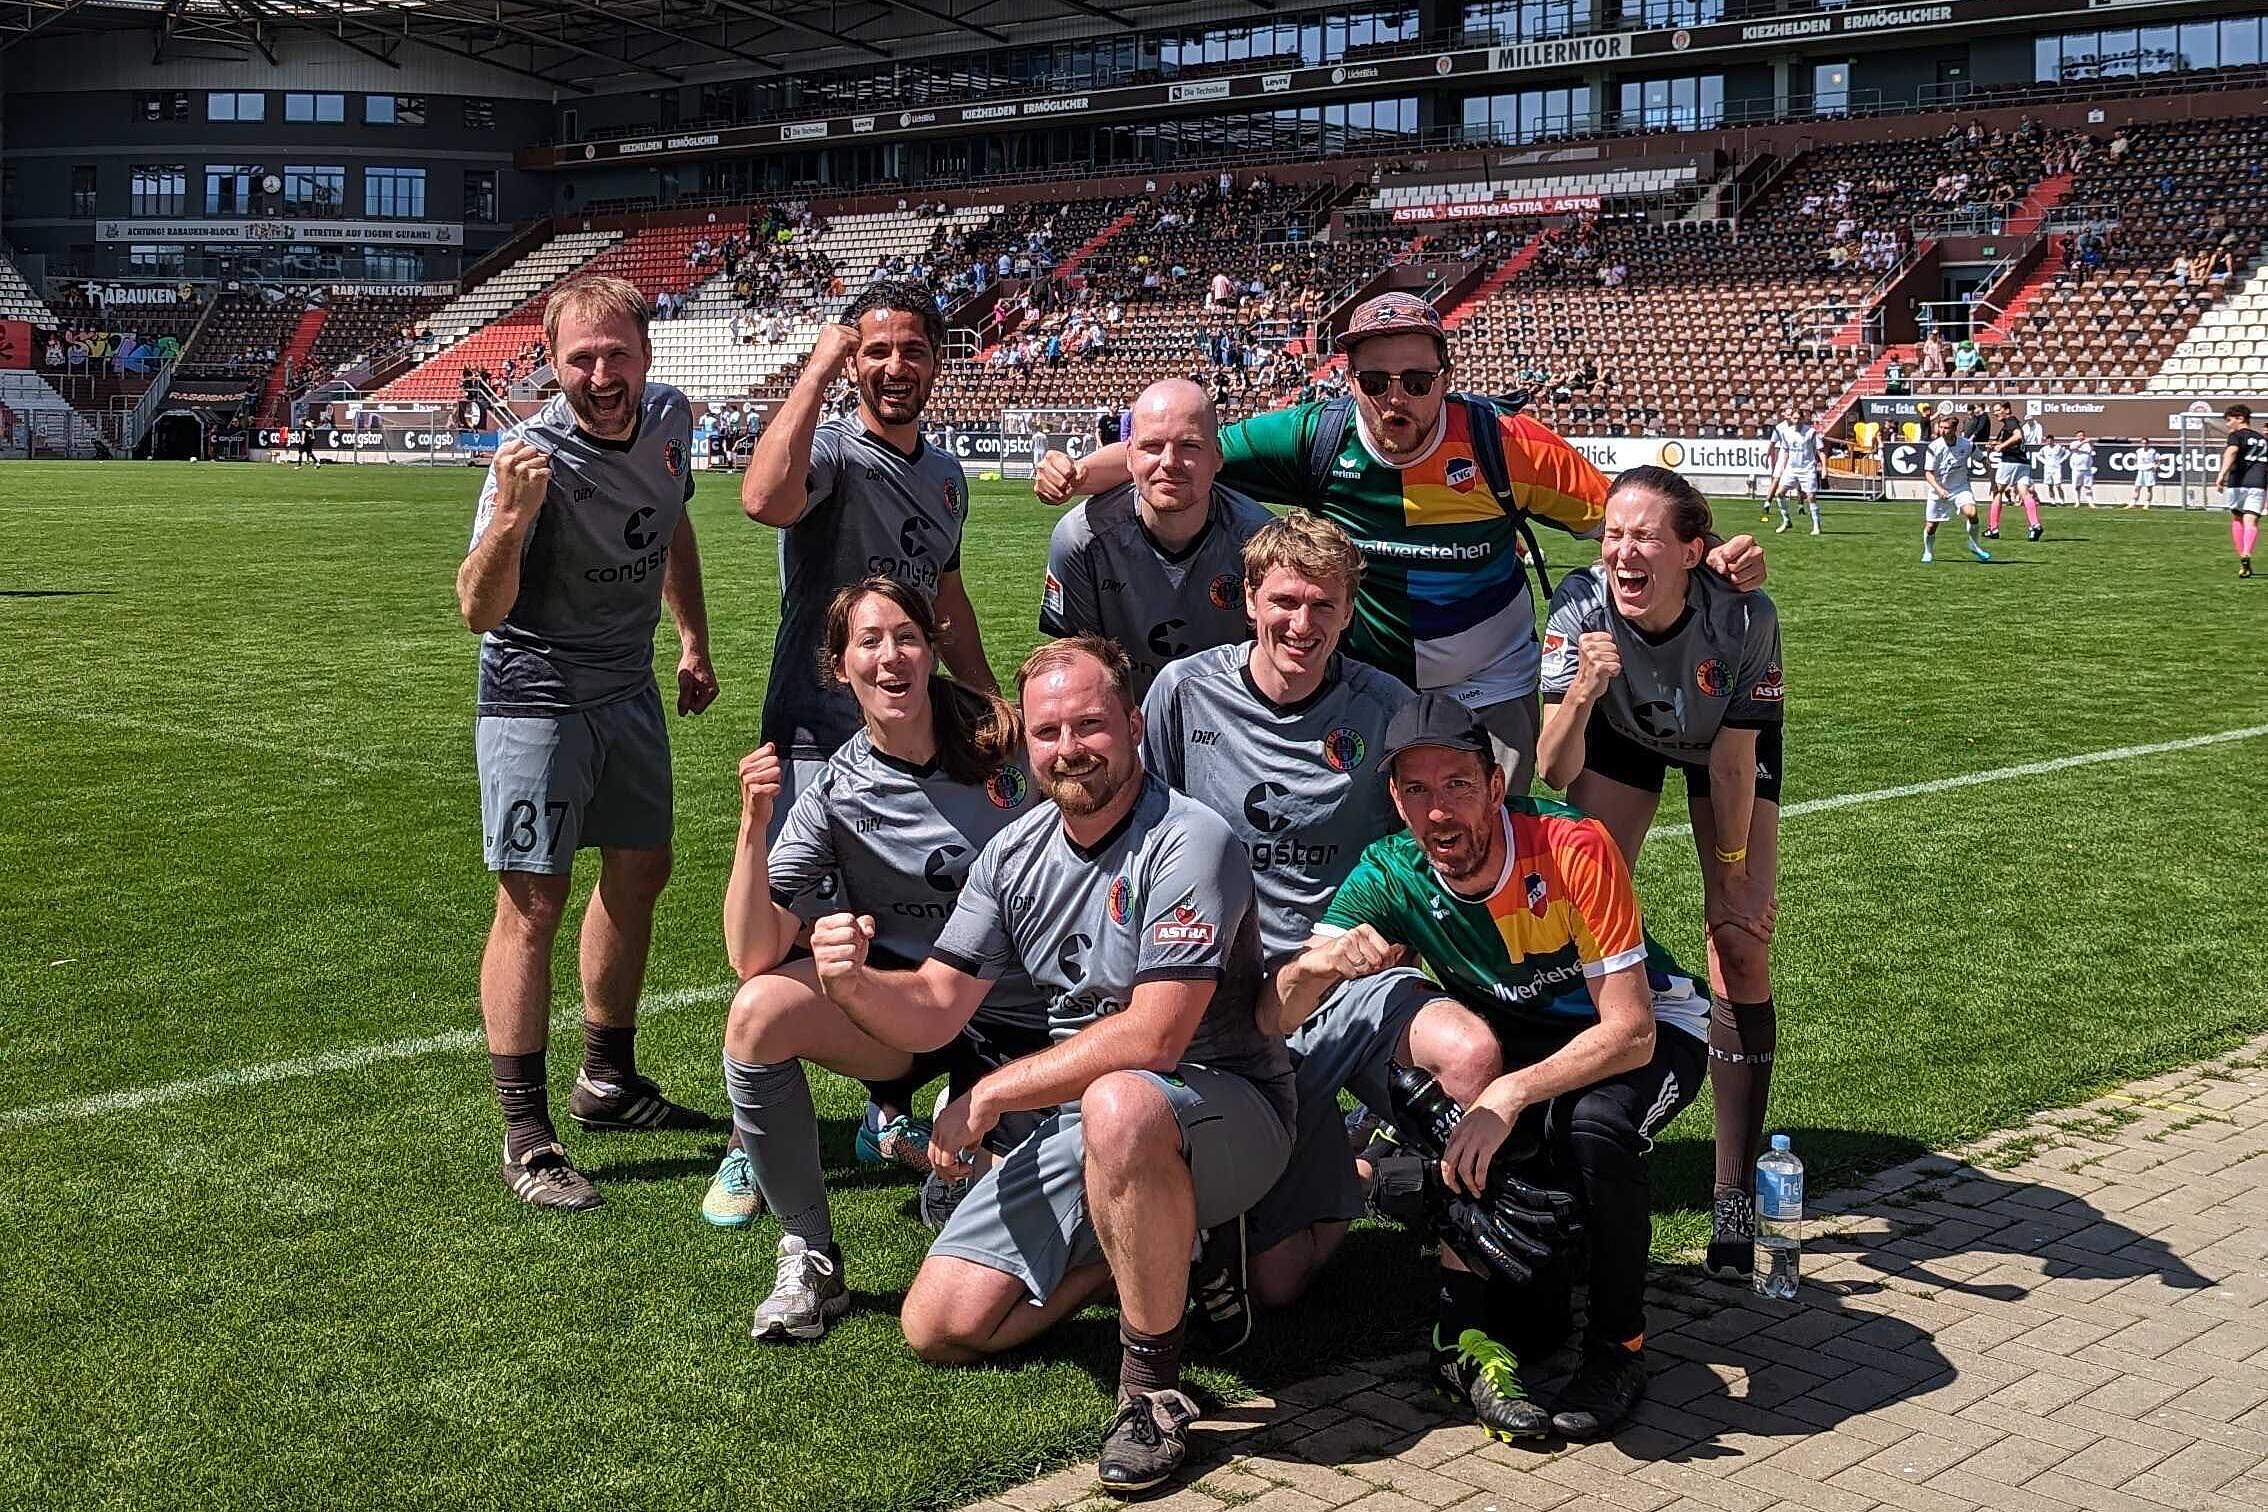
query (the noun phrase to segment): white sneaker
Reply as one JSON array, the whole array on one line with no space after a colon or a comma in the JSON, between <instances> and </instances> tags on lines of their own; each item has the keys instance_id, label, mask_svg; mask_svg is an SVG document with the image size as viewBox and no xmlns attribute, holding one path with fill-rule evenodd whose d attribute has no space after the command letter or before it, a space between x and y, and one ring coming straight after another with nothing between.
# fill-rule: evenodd
<instances>
[{"instance_id":1,"label":"white sneaker","mask_svg":"<svg viewBox=\"0 0 2268 1512\"><path fill-rule=\"evenodd\" d=\"M846 1313L850 1298L840 1274L839 1257L828 1252L810 1249L799 1235L784 1234L778 1242L775 1278L772 1289L756 1308L750 1337L759 1341L816 1340L825 1334L832 1320Z\"/></svg>"},{"instance_id":2,"label":"white sneaker","mask_svg":"<svg viewBox=\"0 0 2268 1512\"><path fill-rule=\"evenodd\" d=\"M1791 529L1791 522L1787 520L1782 520L1775 529L1775 533L1784 533Z\"/></svg>"},{"instance_id":3,"label":"white sneaker","mask_svg":"<svg viewBox=\"0 0 2268 1512\"><path fill-rule=\"evenodd\" d=\"M1810 530L1810 534L1815 537L1819 536L1823 533L1818 523L1812 523Z\"/></svg>"}]
</instances>

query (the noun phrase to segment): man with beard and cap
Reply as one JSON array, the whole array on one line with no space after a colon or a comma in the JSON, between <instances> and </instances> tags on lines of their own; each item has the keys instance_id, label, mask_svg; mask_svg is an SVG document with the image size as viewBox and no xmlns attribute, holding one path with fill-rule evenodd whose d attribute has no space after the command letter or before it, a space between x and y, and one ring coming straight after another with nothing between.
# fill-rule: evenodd
<instances>
[{"instance_id":1,"label":"man with beard and cap","mask_svg":"<svg viewBox=\"0 0 2268 1512\"><path fill-rule=\"evenodd\" d=\"M568 1159L550 1118L546 1069L552 953L578 848L598 847L601 871L580 930L585 1049L570 1108L577 1124L591 1131L707 1128L707 1116L672 1103L635 1066L633 1043L655 904L670 874L673 809L669 740L652 669L654 633L664 604L679 628L678 713L700 713L717 697L692 520L691 410L680 391L645 379L651 360L645 299L619 278L574 279L548 301L543 323L562 391L498 449L481 492L471 544L456 578L462 619L481 639L475 735L487 866L498 875L496 910L481 964L481 1012L506 1128L501 1176L518 1198L544 1209L579 1211L603 1205L597 1189Z\"/></svg>"},{"instance_id":2,"label":"man with beard and cap","mask_svg":"<svg viewBox=\"0 0 2268 1512\"><path fill-rule=\"evenodd\" d=\"M783 786L773 810L772 834L839 747L862 726L858 708L844 686L821 674L827 609L840 588L883 575L914 586L932 603L941 624L936 649L955 680L985 692L997 688L959 570L969 488L959 463L922 439L920 420L938 373L945 331L932 291L916 281L877 280L847 307L840 323L823 326L801 376L756 443L742 483L742 505L750 518L780 530L781 607L759 737L783 758ZM870 1084L870 1103L855 1143L859 1162L926 1170L927 1128L911 1113L912 1084ZM856 408L842 417L821 421L831 384L846 374L855 388Z\"/></svg>"},{"instance_id":3,"label":"man with beard and cap","mask_svg":"<svg viewBox=\"0 0 2268 1512\"><path fill-rule=\"evenodd\" d=\"M989 1071L939 1113L929 1152L940 1173L958 1174L981 1143L999 1155L952 1214L908 1290L900 1318L910 1347L931 1363L967 1364L1022 1346L1114 1285L1122 1346L1117 1406L1097 1466L1104 1489L1125 1495L1160 1484L1181 1464L1195 1407L1178 1386L1193 1254L1200 1234L1234 1219L1271 1187L1289 1155L1295 1095L1285 1043L1256 1020L1263 965L1252 869L1221 817L1144 770L1127 658L1107 640L1082 636L1044 643L1017 677L1032 776L1055 806L1036 808L997 833L971 866L952 915L917 971L881 971L867 961L877 921L841 912L816 922L811 945L820 986L862 1031L886 1045L935 1046L959 1031L1003 974L1021 970L1046 1002L1052 1046ZM1018 1143L1000 1136L1003 1121L1025 1112L1043 1117Z\"/></svg>"},{"instance_id":4,"label":"man with beard and cap","mask_svg":"<svg viewBox=\"0 0 2268 1512\"><path fill-rule=\"evenodd\" d=\"M1261 504L1215 484L1220 465L1217 412L1202 387L1177 377L1155 383L1137 398L1126 456L1132 481L1095 496L1061 516L1051 536L1039 621L1041 633L1055 637L1090 632L1119 643L1133 663L1136 697L1142 697L1167 661L1246 639L1242 547L1272 516Z\"/></svg>"},{"instance_id":5,"label":"man with beard and cap","mask_svg":"<svg viewBox=\"0 0 2268 1512\"><path fill-rule=\"evenodd\" d=\"M1523 554L1531 518L1576 535L1594 536L1602 518L1607 481L1578 451L1514 405L1449 392L1449 340L1439 312L1414 293L1389 292L1361 304L1338 340L1353 385L1350 396L1268 410L1222 430L1222 482L1269 503L1307 508L1345 529L1363 553L1366 570L1345 650L1418 689L1447 691L1478 712L1497 741L1515 793L1527 790L1540 718L1538 680L1541 654ZM1127 448L1120 444L1075 460L1050 454L1035 470L1034 492L1052 504L1115 486L1130 477ZM1746 537L1712 550L1709 564L1748 589L1763 580L1761 554Z\"/></svg>"}]
</instances>

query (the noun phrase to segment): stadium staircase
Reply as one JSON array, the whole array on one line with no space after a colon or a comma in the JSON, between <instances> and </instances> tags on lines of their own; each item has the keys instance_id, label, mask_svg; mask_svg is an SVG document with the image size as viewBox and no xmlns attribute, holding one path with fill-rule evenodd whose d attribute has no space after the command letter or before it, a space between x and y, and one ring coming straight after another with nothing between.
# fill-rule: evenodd
<instances>
[{"instance_id":1,"label":"stadium staircase","mask_svg":"<svg viewBox=\"0 0 2268 1512\"><path fill-rule=\"evenodd\" d=\"M2004 225L2004 234L2012 237L2033 235L2039 232L2052 212L2064 201L2074 181L2074 175L2067 171L2044 178L2035 184Z\"/></svg>"},{"instance_id":2,"label":"stadium staircase","mask_svg":"<svg viewBox=\"0 0 2268 1512\"><path fill-rule=\"evenodd\" d=\"M1444 326L1451 332L1457 331L1477 307L1483 304L1532 264L1544 246L1542 235L1531 237L1496 270L1476 285L1444 315Z\"/></svg>"},{"instance_id":3,"label":"stadium staircase","mask_svg":"<svg viewBox=\"0 0 2268 1512\"><path fill-rule=\"evenodd\" d=\"M1082 265L1105 245L1133 225L1137 218L1137 213L1130 209L1116 215L1061 262L1054 272L1057 277L1067 279L1078 273Z\"/></svg>"},{"instance_id":4,"label":"stadium staircase","mask_svg":"<svg viewBox=\"0 0 2268 1512\"><path fill-rule=\"evenodd\" d=\"M0 256L0 320L23 320L40 329L53 329L60 323L33 291L9 259Z\"/></svg>"},{"instance_id":5,"label":"stadium staircase","mask_svg":"<svg viewBox=\"0 0 2268 1512\"><path fill-rule=\"evenodd\" d=\"M542 308L551 291L569 276L612 275L632 283L649 301L662 290L682 287L687 274L686 252L696 240L717 234L709 225L679 225L643 231L612 246L585 262L569 266L500 318L475 331L377 392L378 400L455 400L460 394L464 371L477 366L495 372L508 360L542 336Z\"/></svg>"},{"instance_id":6,"label":"stadium staircase","mask_svg":"<svg viewBox=\"0 0 2268 1512\"><path fill-rule=\"evenodd\" d=\"M2064 245L2060 239L2051 239L2044 255L2013 292L1993 320L1973 333L1978 346L1989 351L2015 339L2024 317L2066 268ZM1869 363L1839 397L1827 409L1823 428L1831 432L1863 398L1882 395L1886 387L1888 366L1894 361L1902 361L1911 376L1919 362L1919 347L1913 343L1888 346ZM2042 218L2054 207L2052 201L2039 212ZM1993 366L1988 356L1987 371Z\"/></svg>"},{"instance_id":7,"label":"stadium staircase","mask_svg":"<svg viewBox=\"0 0 2268 1512\"><path fill-rule=\"evenodd\" d=\"M263 384L258 410L261 425L274 425L280 421L288 375L304 371L328 314L326 306L313 305L301 312L279 354L279 360L272 368Z\"/></svg>"},{"instance_id":8,"label":"stadium staircase","mask_svg":"<svg viewBox=\"0 0 2268 1512\"><path fill-rule=\"evenodd\" d=\"M2223 302L2207 311L2145 386L2150 393L2240 393L2254 390L2268 361L2268 260L2256 260L2234 281Z\"/></svg>"}]
</instances>

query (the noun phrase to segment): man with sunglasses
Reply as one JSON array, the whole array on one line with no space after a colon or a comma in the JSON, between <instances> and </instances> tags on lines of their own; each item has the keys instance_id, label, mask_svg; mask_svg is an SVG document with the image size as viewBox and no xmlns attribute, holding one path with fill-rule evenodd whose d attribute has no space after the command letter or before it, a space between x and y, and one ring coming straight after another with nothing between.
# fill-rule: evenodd
<instances>
[{"instance_id":1,"label":"man with sunglasses","mask_svg":"<svg viewBox=\"0 0 2268 1512\"><path fill-rule=\"evenodd\" d=\"M1529 516L1581 537L1598 532L1608 481L1568 442L1512 406L1449 392L1447 336L1439 312L1416 294L1381 294L1359 306L1339 343L1354 383L1349 398L1300 404L1254 416L1223 429L1220 483L1264 500L1307 508L1345 529L1363 553L1365 570L1344 649L1422 691L1445 691L1476 711L1498 742L1515 793L1525 793L1534 767L1541 654L1521 542ZM1126 448L1113 445L1076 461L1049 458L1035 473L1035 492L1057 504L1127 481ZM1745 590L1763 581L1762 553L1744 536L1712 550L1707 562ZM1500 499L1488 475L1498 454L1507 497Z\"/></svg>"}]
</instances>

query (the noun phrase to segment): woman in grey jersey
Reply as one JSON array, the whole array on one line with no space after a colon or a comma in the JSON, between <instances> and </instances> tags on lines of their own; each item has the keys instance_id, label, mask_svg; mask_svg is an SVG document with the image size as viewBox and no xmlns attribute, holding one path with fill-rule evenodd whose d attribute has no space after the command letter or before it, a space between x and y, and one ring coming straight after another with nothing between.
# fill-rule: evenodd
<instances>
[{"instance_id":1,"label":"woman in grey jersey","mask_svg":"<svg viewBox=\"0 0 2268 1512\"><path fill-rule=\"evenodd\" d=\"M775 1284L756 1310L752 1336L765 1340L817 1338L849 1304L829 1214L805 1062L868 1081L953 1075L957 1081L1047 1044L1045 1009L1021 975L1002 978L968 1026L917 1056L869 1038L820 992L809 958L788 959L806 922L848 908L877 919L873 954L903 968L920 964L951 911L968 869L987 841L1034 802L1017 717L998 697L954 683L937 671L938 620L919 590L889 577L872 577L839 590L826 616L822 672L851 690L863 722L797 799L774 841L765 837L781 784L781 759L769 744L742 762L743 813L723 916L729 955L742 981L728 1017L723 1064L737 1137L703 1202L704 1216L725 1227L752 1220L755 1188L781 1224ZM925 1217L938 1195L925 1191Z\"/></svg>"},{"instance_id":2,"label":"woman in grey jersey","mask_svg":"<svg viewBox=\"0 0 2268 1512\"><path fill-rule=\"evenodd\" d=\"M1621 473L1608 494L1599 564L1561 579L1545 627L1542 688L1546 709L1538 750L1539 774L1581 809L1603 821L1634 868L1670 766L1685 773L1688 805L1703 878L1712 992L1710 1063L1716 1103L1716 1204L1707 1266L1713 1274L1747 1277L1753 1264L1754 1213L1748 1192L1768 1099L1777 1028L1768 957L1776 906L1777 838L1781 776L1783 675L1777 611L1761 592L1742 592L1700 567L1712 526L1709 503L1694 485L1668 469L1647 466Z\"/></svg>"}]
</instances>

